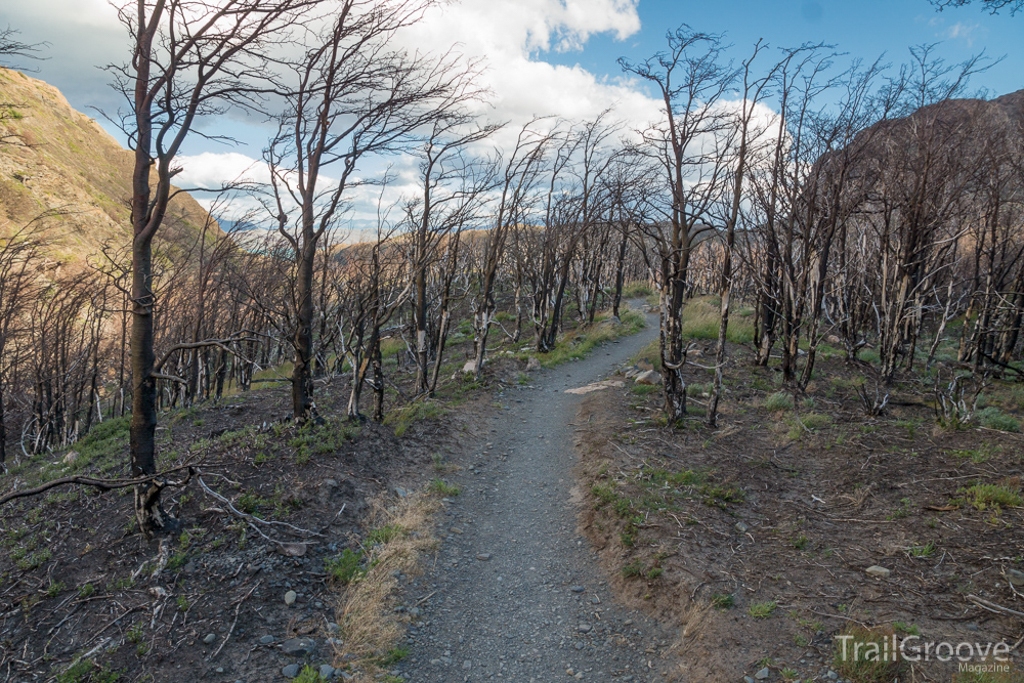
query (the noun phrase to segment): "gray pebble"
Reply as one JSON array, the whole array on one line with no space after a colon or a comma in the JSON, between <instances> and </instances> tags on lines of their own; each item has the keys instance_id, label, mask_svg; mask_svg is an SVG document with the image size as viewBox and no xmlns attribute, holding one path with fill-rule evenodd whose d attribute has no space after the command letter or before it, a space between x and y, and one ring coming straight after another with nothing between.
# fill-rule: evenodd
<instances>
[{"instance_id":1,"label":"gray pebble","mask_svg":"<svg viewBox=\"0 0 1024 683\"><path fill-rule=\"evenodd\" d=\"M326 664L320 666L319 670L320 676L326 679L329 679L333 677L335 673L335 670L333 666Z\"/></svg>"},{"instance_id":2,"label":"gray pebble","mask_svg":"<svg viewBox=\"0 0 1024 683\"><path fill-rule=\"evenodd\" d=\"M296 601L297 597L296 591L290 590L285 593L284 600L285 604L289 606L293 605Z\"/></svg>"},{"instance_id":3,"label":"gray pebble","mask_svg":"<svg viewBox=\"0 0 1024 683\"><path fill-rule=\"evenodd\" d=\"M203 638L203 642L208 645L216 641L216 634L210 633Z\"/></svg>"},{"instance_id":4,"label":"gray pebble","mask_svg":"<svg viewBox=\"0 0 1024 683\"><path fill-rule=\"evenodd\" d=\"M271 644L275 642L274 636L270 635L265 635L259 639L260 644L267 645Z\"/></svg>"},{"instance_id":5,"label":"gray pebble","mask_svg":"<svg viewBox=\"0 0 1024 683\"><path fill-rule=\"evenodd\" d=\"M284 677L291 679L296 678L300 672L300 668L298 664L289 664L282 668L281 672Z\"/></svg>"}]
</instances>

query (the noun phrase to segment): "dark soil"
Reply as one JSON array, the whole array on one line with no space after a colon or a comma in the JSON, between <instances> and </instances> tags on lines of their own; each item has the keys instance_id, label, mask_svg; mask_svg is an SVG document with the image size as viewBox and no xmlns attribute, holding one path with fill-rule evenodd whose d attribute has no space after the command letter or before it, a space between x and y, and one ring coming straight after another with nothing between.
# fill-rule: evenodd
<instances>
[{"instance_id":1,"label":"dark soil","mask_svg":"<svg viewBox=\"0 0 1024 683\"><path fill-rule=\"evenodd\" d=\"M368 422L356 425L340 420L301 430L286 421L288 390L280 388L239 394L219 406L205 406L169 414L159 432L165 465L197 458L199 473L186 486L165 491L166 508L182 525L175 533L149 542L134 530L129 490L98 495L89 490L55 489L48 495L16 502L0 509L3 548L0 563L0 680L10 682L56 680L62 683L116 680L110 672L121 672L121 681L279 681L285 664L338 662L331 641L338 595L325 574L325 560L359 544L367 504L381 493L421 487L430 472L431 455L456 448L454 437L464 425L460 418L414 422L399 440L391 427ZM103 444L113 448L83 470L123 477L127 458L125 425L107 426L116 436ZM275 522L257 527L276 542L269 542L222 502L202 491L200 480L242 511ZM315 639L317 647L308 655L284 655L281 642L302 635ZM336 414L344 393L327 390L319 397L322 414ZM298 595L293 606L284 604L289 589ZM4 490L14 487L18 476L7 475ZM91 444L87 438L79 447L84 454Z\"/></svg>"},{"instance_id":2,"label":"dark soil","mask_svg":"<svg viewBox=\"0 0 1024 683\"><path fill-rule=\"evenodd\" d=\"M881 417L867 417L855 388L866 371L837 358L819 365L819 379L787 409L772 412L763 405L780 385L776 371L752 366L748 349L736 346L726 373L726 393L718 429L704 427L700 393L691 400L694 415L680 429L660 426L661 394L634 386L588 395L576 421L588 427L579 437L580 475L589 493L582 524L623 598L679 629L682 635L679 681L738 681L768 666L769 680L828 680L830 670L856 681L950 681L958 662L908 662L878 674L837 662L837 637L865 627L902 638L919 634L918 641L1018 644L1024 632L1020 617L984 610L974 598L1024 612L1024 596L1016 592L1005 572L1024 568L1021 534L1024 516L1019 498L1001 505L978 498L978 483L1020 496L1023 454L1021 435L974 427L958 430L937 427L927 381L908 377L893 390L891 409ZM995 384L987 394L1011 416L1018 412L1013 386ZM890 571L888 578L873 578L865 571L876 564ZM690 382L708 382L706 371L688 370ZM960 678L981 681L1022 680L1016 672L1007 677Z\"/></svg>"}]
</instances>

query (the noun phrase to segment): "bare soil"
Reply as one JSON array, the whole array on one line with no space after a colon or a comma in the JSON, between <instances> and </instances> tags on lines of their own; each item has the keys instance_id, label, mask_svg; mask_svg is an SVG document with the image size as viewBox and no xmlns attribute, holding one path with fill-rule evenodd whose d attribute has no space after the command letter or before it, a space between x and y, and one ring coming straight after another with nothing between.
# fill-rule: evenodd
<instances>
[{"instance_id":1,"label":"bare soil","mask_svg":"<svg viewBox=\"0 0 1024 683\"><path fill-rule=\"evenodd\" d=\"M865 627L913 645L926 642L1019 644L1024 632L1020 616L998 611L998 606L1024 613L1024 598L1008 580L1010 569L1024 569L1021 533L1024 517L1019 498L1023 456L1021 435L976 427L958 430L937 427L927 380L908 377L892 390L891 408L883 417L867 417L855 388L869 369L837 358L821 363L816 381L786 409L768 410L781 384L776 371L752 366L750 350L736 345L725 378L727 392L717 430L704 427L700 387L691 401L692 416L680 429L663 427L660 392L633 385L588 394L575 421L587 428L578 435L579 475L589 495L580 525L595 546L622 599L654 615L681 633L679 681L738 681L768 667L769 680L830 680L830 674L856 681L949 681L957 675L958 661L909 662L875 672L840 661L837 635L865 636ZM1020 415L1011 385L995 383L987 395L1009 415ZM1019 681L1020 652L1012 651L1010 675L955 678L964 681ZM1019 496L1000 505L984 495L998 490ZM689 382L708 382L706 370L688 368ZM877 565L890 572L887 578L872 577L866 570ZM980 605L979 599L996 605L996 613Z\"/></svg>"},{"instance_id":2,"label":"bare soil","mask_svg":"<svg viewBox=\"0 0 1024 683\"><path fill-rule=\"evenodd\" d=\"M382 497L394 499L396 489L418 490L429 477L433 456L457 448L455 437L464 426L463 418L417 421L398 439L391 427L368 422L354 426L343 420L301 430L287 422L288 391L282 388L238 394L219 406L205 406L171 414L159 432L166 464L199 457L199 473L186 486L165 492L166 509L182 524L177 532L149 542L134 530L129 490L97 495L90 490L56 489L44 498L25 499L0 509L0 663L0 680L11 682L54 680L64 683L92 681L282 681L281 669L288 664L346 664L345 646L336 633L338 590L325 571L325 562L347 548L358 552L365 537L367 512ZM124 475L127 455L125 439L111 441L118 446L100 471L108 476ZM201 487L199 479L238 510L272 522L256 525L272 542ZM345 392L328 388L319 397L323 414L336 414ZM313 638L315 647L305 654L286 655L281 643L299 637ZM287 606L284 598L289 590L296 592L295 603ZM5 490L16 484L15 474L4 478Z\"/></svg>"}]
</instances>

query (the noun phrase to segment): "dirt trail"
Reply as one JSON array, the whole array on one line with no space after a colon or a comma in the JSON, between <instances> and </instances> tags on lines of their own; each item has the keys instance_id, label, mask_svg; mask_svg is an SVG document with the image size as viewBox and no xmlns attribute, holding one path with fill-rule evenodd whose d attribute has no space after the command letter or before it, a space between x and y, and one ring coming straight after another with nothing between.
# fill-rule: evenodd
<instances>
[{"instance_id":1,"label":"dirt trail","mask_svg":"<svg viewBox=\"0 0 1024 683\"><path fill-rule=\"evenodd\" d=\"M446 507L440 530L445 539L433 567L409 587L406 603L414 615L407 645L410 653L392 672L412 682L465 682L501 678L523 683L563 680L620 681L662 681L669 635L645 616L616 604L592 547L577 532L578 501L573 501L574 419L581 397L564 391L607 377L657 335L657 317L648 316L646 330L598 349L587 359L535 374L532 386L508 390L498 398L503 409L482 428L453 482L463 489Z\"/></svg>"}]
</instances>

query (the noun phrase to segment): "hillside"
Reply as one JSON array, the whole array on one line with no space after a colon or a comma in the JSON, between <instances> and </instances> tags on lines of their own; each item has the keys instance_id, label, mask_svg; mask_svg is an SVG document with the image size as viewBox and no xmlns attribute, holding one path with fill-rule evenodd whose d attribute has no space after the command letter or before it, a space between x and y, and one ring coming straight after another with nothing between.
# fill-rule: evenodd
<instances>
[{"instance_id":1,"label":"hillside","mask_svg":"<svg viewBox=\"0 0 1024 683\"><path fill-rule=\"evenodd\" d=\"M61 262L78 261L98 252L107 240L119 246L128 244L130 186L132 155L124 149L91 118L74 110L56 88L16 71L0 68L0 237L4 237L30 225L32 234L45 237L45 253ZM196 234L208 215L190 196L180 195L172 203L162 235L164 242L175 242Z\"/></svg>"}]
</instances>

